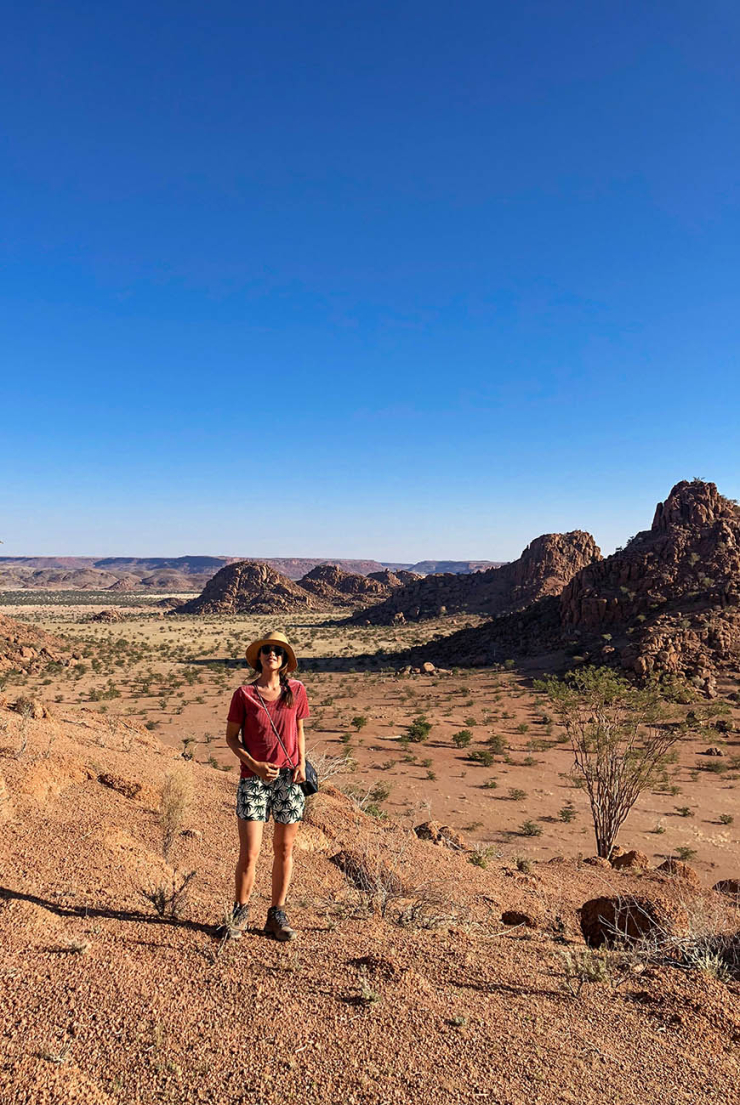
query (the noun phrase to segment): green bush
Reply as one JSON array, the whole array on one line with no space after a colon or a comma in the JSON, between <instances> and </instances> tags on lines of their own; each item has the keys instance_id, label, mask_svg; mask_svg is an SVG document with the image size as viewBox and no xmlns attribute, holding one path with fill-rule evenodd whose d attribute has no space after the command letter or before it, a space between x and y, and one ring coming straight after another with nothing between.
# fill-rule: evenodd
<instances>
[{"instance_id":1,"label":"green bush","mask_svg":"<svg viewBox=\"0 0 740 1105\"><path fill-rule=\"evenodd\" d=\"M431 723L427 721L422 717L417 717L411 724L406 727L406 733L410 741L414 743L421 743L427 740L432 727Z\"/></svg>"},{"instance_id":2,"label":"green bush","mask_svg":"<svg viewBox=\"0 0 740 1105\"><path fill-rule=\"evenodd\" d=\"M468 746L472 742L473 736L469 729L464 729L453 734L452 739L453 742L457 748L462 749Z\"/></svg>"},{"instance_id":3,"label":"green bush","mask_svg":"<svg viewBox=\"0 0 740 1105\"><path fill-rule=\"evenodd\" d=\"M487 739L486 743L491 751L495 755L503 755L507 749L507 743L505 739L498 735L494 735Z\"/></svg>"},{"instance_id":4,"label":"green bush","mask_svg":"<svg viewBox=\"0 0 740 1105\"><path fill-rule=\"evenodd\" d=\"M468 757L471 761L485 767L490 767L494 762L493 753L486 749L472 751Z\"/></svg>"}]
</instances>

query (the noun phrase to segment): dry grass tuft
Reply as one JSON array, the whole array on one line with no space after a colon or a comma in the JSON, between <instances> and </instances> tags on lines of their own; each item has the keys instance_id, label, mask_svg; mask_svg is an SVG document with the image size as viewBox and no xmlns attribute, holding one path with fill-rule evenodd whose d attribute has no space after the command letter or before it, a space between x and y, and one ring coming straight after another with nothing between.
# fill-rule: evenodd
<instances>
[{"instance_id":1,"label":"dry grass tuft","mask_svg":"<svg viewBox=\"0 0 740 1105\"><path fill-rule=\"evenodd\" d=\"M168 774L162 787L159 811L159 819L162 832L162 848L164 856L168 858L173 844L182 827L185 816L192 800L193 792L193 778L191 769L183 767Z\"/></svg>"}]
</instances>

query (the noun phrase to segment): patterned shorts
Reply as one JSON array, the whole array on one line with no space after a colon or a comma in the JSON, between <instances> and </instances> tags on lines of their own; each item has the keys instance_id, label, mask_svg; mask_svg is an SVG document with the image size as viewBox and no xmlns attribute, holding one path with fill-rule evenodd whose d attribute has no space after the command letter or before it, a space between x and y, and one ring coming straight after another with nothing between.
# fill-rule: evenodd
<instances>
[{"instance_id":1,"label":"patterned shorts","mask_svg":"<svg viewBox=\"0 0 740 1105\"><path fill-rule=\"evenodd\" d=\"M266 783L256 776L240 779L237 793L236 814L241 820L267 822L272 814L275 823L292 824L302 820L305 802L305 796L299 784L292 783L292 770L283 768L278 777L271 783Z\"/></svg>"}]
</instances>

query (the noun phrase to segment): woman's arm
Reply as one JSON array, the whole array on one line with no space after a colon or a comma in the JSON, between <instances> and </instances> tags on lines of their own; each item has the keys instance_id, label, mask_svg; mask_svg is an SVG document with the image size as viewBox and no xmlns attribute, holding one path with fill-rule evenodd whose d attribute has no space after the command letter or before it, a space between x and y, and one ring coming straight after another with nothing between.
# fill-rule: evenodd
<instances>
[{"instance_id":1,"label":"woman's arm","mask_svg":"<svg viewBox=\"0 0 740 1105\"><path fill-rule=\"evenodd\" d=\"M293 772L293 783L299 783L304 782L306 778L305 769L305 741L304 724L303 719L297 719L297 734L298 762Z\"/></svg>"},{"instance_id":2,"label":"woman's arm","mask_svg":"<svg viewBox=\"0 0 740 1105\"><path fill-rule=\"evenodd\" d=\"M278 776L279 770L275 765L255 760L246 750L239 740L241 725L237 722L227 722L226 735L226 743L232 753L253 773L266 782L271 782Z\"/></svg>"}]
</instances>

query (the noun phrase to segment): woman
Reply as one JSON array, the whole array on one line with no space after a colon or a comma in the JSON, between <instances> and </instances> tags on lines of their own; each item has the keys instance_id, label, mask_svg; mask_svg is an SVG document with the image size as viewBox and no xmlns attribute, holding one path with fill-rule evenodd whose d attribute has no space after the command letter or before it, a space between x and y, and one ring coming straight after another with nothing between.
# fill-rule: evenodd
<instances>
[{"instance_id":1,"label":"woman","mask_svg":"<svg viewBox=\"0 0 740 1105\"><path fill-rule=\"evenodd\" d=\"M259 674L252 682L238 688L232 697L226 732L226 743L242 765L236 808L240 850L235 876L235 894L232 914L220 932L233 938L239 938L248 921L248 904L253 889L265 822L272 816L274 823L271 907L268 912L265 932L282 941L294 939L295 931L289 926L284 907L292 871L292 852L306 799L299 784L305 780L305 741L303 723L309 712L306 690L301 682L287 676L298 667L295 654L284 634L274 631L250 644L246 653L248 664Z\"/></svg>"}]
</instances>

